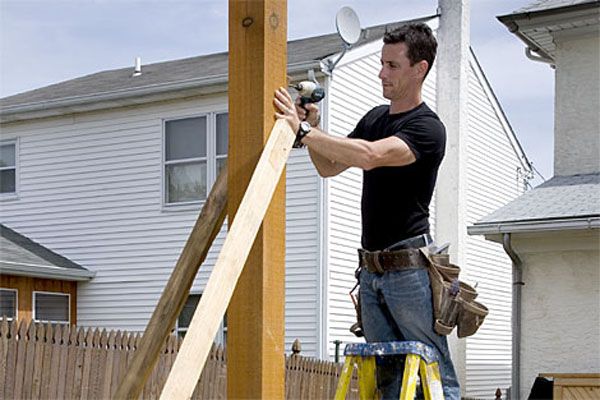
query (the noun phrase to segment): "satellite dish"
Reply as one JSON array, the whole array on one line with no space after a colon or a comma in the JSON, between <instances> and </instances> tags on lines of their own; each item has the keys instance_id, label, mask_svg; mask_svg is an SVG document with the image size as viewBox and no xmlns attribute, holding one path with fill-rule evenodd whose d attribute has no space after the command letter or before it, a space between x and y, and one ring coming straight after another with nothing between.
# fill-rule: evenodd
<instances>
[{"instance_id":1,"label":"satellite dish","mask_svg":"<svg viewBox=\"0 0 600 400\"><path fill-rule=\"evenodd\" d=\"M336 28L341 38L348 46L352 46L360 39L361 29L359 20L357 14L352 8L345 6L338 11L336 15Z\"/></svg>"}]
</instances>

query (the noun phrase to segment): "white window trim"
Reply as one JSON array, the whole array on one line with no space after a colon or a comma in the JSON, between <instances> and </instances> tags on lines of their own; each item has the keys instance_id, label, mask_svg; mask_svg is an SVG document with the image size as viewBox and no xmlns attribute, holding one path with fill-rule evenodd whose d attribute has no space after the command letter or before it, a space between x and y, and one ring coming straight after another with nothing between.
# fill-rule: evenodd
<instances>
[{"instance_id":1,"label":"white window trim","mask_svg":"<svg viewBox=\"0 0 600 400\"><path fill-rule=\"evenodd\" d=\"M45 291L32 291L32 319L36 322L48 323L67 324L71 325L71 298L70 293L59 292ZM65 296L68 298L68 319L69 320L65 321L38 320L36 315L36 294L47 294Z\"/></svg>"},{"instance_id":2,"label":"white window trim","mask_svg":"<svg viewBox=\"0 0 600 400\"><path fill-rule=\"evenodd\" d=\"M0 290L11 291L15 292L15 315L14 320L18 320L18 313L19 309L18 304L18 289L5 287L0 287ZM8 321L12 321L14 319L12 318L7 318ZM2 318L1 314L0 317L1 318Z\"/></svg>"},{"instance_id":3,"label":"white window trim","mask_svg":"<svg viewBox=\"0 0 600 400\"><path fill-rule=\"evenodd\" d=\"M180 211L197 210L199 205L203 205L206 199L194 201L171 203L167 203L166 198L167 194L166 183L166 165L184 162L201 161L206 161L207 179L207 198L217 177L217 158L225 158L229 156L217 156L216 151L216 116L219 114L228 113L228 108L220 108L212 111L197 114L176 116L161 119L161 124L162 128L161 137L162 152L161 159L161 176L160 183L161 187L160 191L162 211ZM206 157L200 157L174 161L166 161L166 122L192 118L200 118L205 116L207 120L207 150Z\"/></svg>"},{"instance_id":4,"label":"white window trim","mask_svg":"<svg viewBox=\"0 0 600 400\"><path fill-rule=\"evenodd\" d=\"M222 319L220 323L219 328L215 336L214 341L222 346L225 345L224 340L225 334L228 328L224 326L224 319ZM182 328L179 327L179 315L176 320L174 333L178 336L182 332L187 332L190 327ZM196 295L200 295L202 298L203 292L190 292L187 296Z\"/></svg>"},{"instance_id":5,"label":"white window trim","mask_svg":"<svg viewBox=\"0 0 600 400\"><path fill-rule=\"evenodd\" d=\"M19 169L20 171L19 164L19 138L12 139L0 140L0 145L6 145L15 144L15 167L14 165L15 173L15 191L10 193L0 193L0 200L13 200L18 199L19 187L20 187L19 176ZM12 169L12 167L0 167L0 170L7 169Z\"/></svg>"}]
</instances>

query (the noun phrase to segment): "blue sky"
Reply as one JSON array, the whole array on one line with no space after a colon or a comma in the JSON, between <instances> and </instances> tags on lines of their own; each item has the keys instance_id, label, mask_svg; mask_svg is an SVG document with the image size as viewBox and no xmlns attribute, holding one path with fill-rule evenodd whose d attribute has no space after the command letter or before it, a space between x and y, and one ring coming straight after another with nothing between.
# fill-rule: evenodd
<instances>
[{"instance_id":1,"label":"blue sky","mask_svg":"<svg viewBox=\"0 0 600 400\"><path fill-rule=\"evenodd\" d=\"M153 1L131 0L39 0L0 0L0 98L98 71L133 65L134 57L141 56L143 63L171 60L227 50L228 19L227 0L171 0ZM529 158L546 179L552 176L554 72L549 66L528 60L524 54L524 45L495 18L530 4L534 0L471 0L471 44L498 99ZM363 27L435 14L437 0L288 0L288 37L292 39L335 32L334 16L340 7L348 5L355 9ZM534 185L542 182L536 178Z\"/></svg>"}]
</instances>

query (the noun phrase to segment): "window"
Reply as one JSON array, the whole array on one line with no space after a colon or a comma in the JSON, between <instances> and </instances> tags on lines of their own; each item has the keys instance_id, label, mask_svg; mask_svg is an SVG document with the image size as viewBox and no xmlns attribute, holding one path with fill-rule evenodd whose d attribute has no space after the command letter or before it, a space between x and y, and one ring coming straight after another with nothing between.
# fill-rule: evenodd
<instances>
[{"instance_id":1,"label":"window","mask_svg":"<svg viewBox=\"0 0 600 400\"><path fill-rule=\"evenodd\" d=\"M217 170L216 177L218 174L224 165L227 159L228 147L228 114L226 113L216 114L216 166L217 164L216 172Z\"/></svg>"},{"instance_id":2,"label":"window","mask_svg":"<svg viewBox=\"0 0 600 400\"><path fill-rule=\"evenodd\" d=\"M191 203L206 199L208 189L215 179L227 159L228 139L228 113L211 113L204 116L194 117L165 121L164 130L164 201L167 205Z\"/></svg>"},{"instance_id":3,"label":"window","mask_svg":"<svg viewBox=\"0 0 600 400\"><path fill-rule=\"evenodd\" d=\"M16 289L10 289L0 288L0 319L5 317L9 320L16 319L17 315L17 293L18 293Z\"/></svg>"},{"instance_id":4,"label":"window","mask_svg":"<svg viewBox=\"0 0 600 400\"><path fill-rule=\"evenodd\" d=\"M35 321L39 322L70 323L70 295L64 293L42 292L33 292L33 310L34 314L33 317Z\"/></svg>"},{"instance_id":5,"label":"window","mask_svg":"<svg viewBox=\"0 0 600 400\"><path fill-rule=\"evenodd\" d=\"M178 318L177 323L177 332L180 337L184 337L188 329L198 304L201 298L202 294L190 294L187 299L183 309ZM226 314L222 324L222 329L218 332L216 337L215 342L222 344L226 344L227 324L227 319Z\"/></svg>"},{"instance_id":6,"label":"window","mask_svg":"<svg viewBox=\"0 0 600 400\"><path fill-rule=\"evenodd\" d=\"M180 337L184 337L188 329L192 319L193 315L198 304L200 300L201 296L200 294L190 294L185 304L183 309L178 318L177 325L177 332Z\"/></svg>"},{"instance_id":7,"label":"window","mask_svg":"<svg viewBox=\"0 0 600 400\"><path fill-rule=\"evenodd\" d=\"M11 142L4 142L0 143L0 194L12 194L16 193L16 140Z\"/></svg>"}]
</instances>

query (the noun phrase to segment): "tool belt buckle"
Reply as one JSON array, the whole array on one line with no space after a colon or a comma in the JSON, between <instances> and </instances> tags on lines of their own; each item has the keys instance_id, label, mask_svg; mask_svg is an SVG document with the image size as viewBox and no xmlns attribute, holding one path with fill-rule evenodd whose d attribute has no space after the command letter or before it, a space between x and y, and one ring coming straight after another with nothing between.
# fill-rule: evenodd
<instances>
[{"instance_id":1,"label":"tool belt buckle","mask_svg":"<svg viewBox=\"0 0 600 400\"><path fill-rule=\"evenodd\" d=\"M380 256L381 252L379 249L375 251L369 253L369 257L371 258L371 264L374 268L377 273L382 274L385 272L385 271L381 263Z\"/></svg>"}]
</instances>

